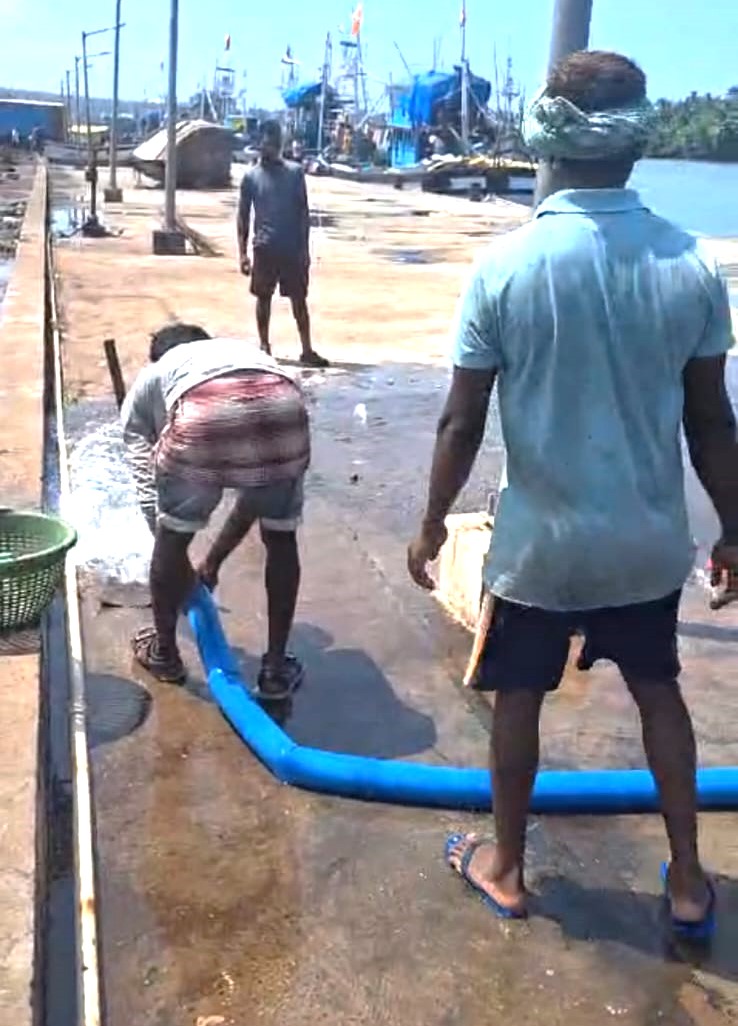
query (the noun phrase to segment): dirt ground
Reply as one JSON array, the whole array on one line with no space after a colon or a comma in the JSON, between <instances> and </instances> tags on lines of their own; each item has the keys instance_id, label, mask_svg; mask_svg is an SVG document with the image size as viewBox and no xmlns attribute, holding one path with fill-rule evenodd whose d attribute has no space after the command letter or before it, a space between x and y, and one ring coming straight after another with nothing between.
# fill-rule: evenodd
<instances>
[{"instance_id":1,"label":"dirt ground","mask_svg":"<svg viewBox=\"0 0 738 1026\"><path fill-rule=\"evenodd\" d=\"M186 689L166 688L132 672L127 639L148 614L134 603L109 609L94 586L85 593L84 619L99 854L106 993L111 1026L302 1026L309 1021L334 1026L483 1026L505 1020L524 1026L595 1026L615 1020L631 1026L711 1026L738 1021L738 845L734 815L704 816L704 857L718 875L721 929L712 954L699 963L664 947L657 872L666 847L656 817L536 818L530 826L530 881L534 896L533 918L527 925L502 925L443 867L443 835L456 826L488 826L486 818L366 804L308 794L277 785L225 723L209 699L190 644L184 641L192 675ZM466 765L484 764L490 711L455 688L470 640L407 581L402 552L419 514L435 422L444 393L448 325L463 276L487 236L518 224L528 213L509 204L482 204L315 179L309 184L314 215L312 304L316 343L338 366L333 374L306 374L316 448L303 538L304 580L294 644L308 667L308 684L285 715L285 729L300 743L365 754ZM104 220L123 234L96 242L75 237L58 244L71 443L83 438L97 418L113 416L101 340L116 337L129 382L146 356L147 332L172 315L200 321L214 333L251 334L254 307L235 265L235 193L179 194L185 220L219 246L223 257L152 257L150 232L157 223L161 192L129 189L124 206L107 211ZM544 760L547 766L641 765L637 723L610 669L573 675L547 712ZM695 711L703 759L713 764L738 763L734 725L738 613L711 620L701 592L693 586L684 601L682 630L686 693ZM250 677L263 643L262 552L256 539L227 566L218 599L229 638ZM478 509L501 467L499 429L492 417L482 462L462 502ZM273 325L276 354L295 355L295 332L283 302ZM78 175L56 174L56 200L69 207L82 188ZM367 408L366 426L353 415L359 402Z\"/></svg>"},{"instance_id":2,"label":"dirt ground","mask_svg":"<svg viewBox=\"0 0 738 1026\"><path fill-rule=\"evenodd\" d=\"M364 364L385 360L436 363L446 360L449 322L464 274L489 235L519 224L529 215L525 208L506 202L471 204L443 197L312 177L309 182L313 225L311 299L315 345L333 361ZM162 258L151 254L151 232L160 218L162 191L145 187L127 192L125 204L106 213L106 221L123 236L93 241L77 237L58 246L58 259L67 329L68 388L71 394L89 396L108 390L107 374L101 362L102 339L115 336L127 376L133 376L146 352L147 333L172 316L202 322L212 334L253 335L256 327L248 282L237 270L235 228L237 191L204 193L180 192L179 203L189 225L208 237L223 252L223 258ZM295 357L299 350L287 301L275 302L273 349L278 356ZM79 173L55 174L55 196L62 206L83 189Z\"/></svg>"}]
</instances>

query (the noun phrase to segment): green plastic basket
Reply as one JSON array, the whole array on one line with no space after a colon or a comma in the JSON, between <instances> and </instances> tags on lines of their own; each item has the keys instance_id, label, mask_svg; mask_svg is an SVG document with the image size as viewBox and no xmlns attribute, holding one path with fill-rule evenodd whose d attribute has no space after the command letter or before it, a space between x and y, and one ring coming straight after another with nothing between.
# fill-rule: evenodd
<instances>
[{"instance_id":1,"label":"green plastic basket","mask_svg":"<svg viewBox=\"0 0 738 1026\"><path fill-rule=\"evenodd\" d=\"M74 529L58 518L33 512L17 512L0 509L0 632L36 625L51 601L62 577L66 553L73 547L77 540L77 534Z\"/></svg>"}]
</instances>

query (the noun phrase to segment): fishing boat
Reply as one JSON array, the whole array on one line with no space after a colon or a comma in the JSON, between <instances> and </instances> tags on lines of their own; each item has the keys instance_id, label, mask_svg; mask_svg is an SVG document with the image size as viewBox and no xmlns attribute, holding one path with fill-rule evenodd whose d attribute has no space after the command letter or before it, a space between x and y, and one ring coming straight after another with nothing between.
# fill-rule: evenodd
<instances>
[{"instance_id":1,"label":"fishing boat","mask_svg":"<svg viewBox=\"0 0 738 1026\"><path fill-rule=\"evenodd\" d=\"M44 149L45 155L51 164L83 168L88 165L88 151L86 146L72 143L66 143L46 142ZM118 145L116 149L118 167L131 166L135 143ZM96 166L108 166L110 157L109 146L95 144Z\"/></svg>"},{"instance_id":2,"label":"fishing boat","mask_svg":"<svg viewBox=\"0 0 738 1026\"><path fill-rule=\"evenodd\" d=\"M290 50L290 80L283 90L288 137L296 140L308 156L308 171L358 182L383 182L399 187L407 183L418 183L427 191L478 196L492 193L526 199L533 196L537 168L524 149L520 132L523 98L513 82L511 60L501 89L495 56L496 111L489 108L493 83L471 72L466 53L466 4L462 5L460 62L449 72L434 69L424 74L413 74L398 47L408 75L406 82L388 82L384 92L390 110L385 114L369 108L361 45L362 5L357 6L350 38L341 40L341 63L337 76L332 76L333 49L330 33L326 41L321 79L307 82L297 82ZM516 99L520 101L517 114L514 109Z\"/></svg>"}]
</instances>

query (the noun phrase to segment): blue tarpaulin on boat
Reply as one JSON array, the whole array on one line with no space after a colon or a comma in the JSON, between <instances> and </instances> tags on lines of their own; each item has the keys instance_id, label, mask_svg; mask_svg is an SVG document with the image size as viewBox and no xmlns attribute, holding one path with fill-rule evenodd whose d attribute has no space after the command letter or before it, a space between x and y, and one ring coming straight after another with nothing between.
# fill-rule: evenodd
<instances>
[{"instance_id":1,"label":"blue tarpaulin on boat","mask_svg":"<svg viewBox=\"0 0 738 1026\"><path fill-rule=\"evenodd\" d=\"M409 116L414 126L431 125L436 121L437 109L441 106L459 110L461 103L461 67L456 67L453 73L430 72L415 77L409 101ZM485 107L491 94L491 84L481 77L469 75L469 84L472 103L476 102L481 107Z\"/></svg>"},{"instance_id":2,"label":"blue tarpaulin on boat","mask_svg":"<svg viewBox=\"0 0 738 1026\"><path fill-rule=\"evenodd\" d=\"M322 85L321 80L316 82L304 83L293 87L284 91L283 98L285 105L289 108L299 107L308 102L315 99L320 96Z\"/></svg>"},{"instance_id":3,"label":"blue tarpaulin on boat","mask_svg":"<svg viewBox=\"0 0 738 1026\"><path fill-rule=\"evenodd\" d=\"M410 113L410 104L413 91L413 84L411 83L401 86L394 86L392 90L391 101L391 110L389 124L390 127L405 129L410 129L413 127Z\"/></svg>"}]
</instances>

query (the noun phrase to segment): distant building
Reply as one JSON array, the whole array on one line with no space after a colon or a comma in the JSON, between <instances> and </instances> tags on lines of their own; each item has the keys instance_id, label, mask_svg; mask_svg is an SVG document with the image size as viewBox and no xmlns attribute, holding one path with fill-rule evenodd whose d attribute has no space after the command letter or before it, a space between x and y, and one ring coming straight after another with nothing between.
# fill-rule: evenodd
<instances>
[{"instance_id":1,"label":"distant building","mask_svg":"<svg viewBox=\"0 0 738 1026\"><path fill-rule=\"evenodd\" d=\"M64 141L66 133L66 111L64 103L10 98L0 98L0 140L9 141L14 130L18 132L22 140L27 141L34 130L41 133L45 140Z\"/></svg>"}]
</instances>

